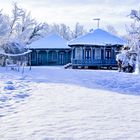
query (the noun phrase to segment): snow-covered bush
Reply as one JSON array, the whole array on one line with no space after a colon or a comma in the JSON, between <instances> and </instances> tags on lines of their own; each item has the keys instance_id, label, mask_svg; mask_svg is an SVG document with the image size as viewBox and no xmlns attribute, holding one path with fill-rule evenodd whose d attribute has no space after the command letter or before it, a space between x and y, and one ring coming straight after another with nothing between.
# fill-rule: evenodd
<instances>
[{"instance_id":1,"label":"snow-covered bush","mask_svg":"<svg viewBox=\"0 0 140 140\"><path fill-rule=\"evenodd\" d=\"M121 53L117 55L117 59L116 59L118 63L119 69L120 72L122 70L128 72L132 72L136 69L136 65L138 69L137 72L139 71L140 73L140 12L136 10L132 10L130 14L130 17L135 20L134 21L132 24L131 22L131 26L127 28L127 30L128 34L126 38L127 38L129 48L128 46L127 50L125 47L121 52ZM134 69L133 70L133 71L130 70Z\"/></svg>"},{"instance_id":2,"label":"snow-covered bush","mask_svg":"<svg viewBox=\"0 0 140 140\"><path fill-rule=\"evenodd\" d=\"M130 47L126 47L120 52L122 53L117 54L116 59L116 60L118 63L119 73L120 71L127 72L134 72L135 71L136 63L136 56L137 56L135 52L134 52L130 49L128 48Z\"/></svg>"}]
</instances>

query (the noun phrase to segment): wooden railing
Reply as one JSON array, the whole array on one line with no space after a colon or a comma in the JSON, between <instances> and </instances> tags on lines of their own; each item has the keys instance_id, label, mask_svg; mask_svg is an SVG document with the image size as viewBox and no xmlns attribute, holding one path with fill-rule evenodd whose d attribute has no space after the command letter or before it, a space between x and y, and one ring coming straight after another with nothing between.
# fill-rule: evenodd
<instances>
[{"instance_id":1,"label":"wooden railing","mask_svg":"<svg viewBox=\"0 0 140 140\"><path fill-rule=\"evenodd\" d=\"M101 59L103 60L99 59L95 59L93 60L89 59L83 60L85 59L76 60L78 59L73 59L72 62L73 65L94 65L92 66L97 65L117 65L117 64L116 60L112 59Z\"/></svg>"}]
</instances>

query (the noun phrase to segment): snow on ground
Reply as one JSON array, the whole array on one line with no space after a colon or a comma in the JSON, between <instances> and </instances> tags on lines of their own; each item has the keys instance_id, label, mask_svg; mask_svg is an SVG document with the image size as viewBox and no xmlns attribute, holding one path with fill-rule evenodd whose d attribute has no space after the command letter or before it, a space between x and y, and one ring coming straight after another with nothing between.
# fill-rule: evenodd
<instances>
[{"instance_id":1,"label":"snow on ground","mask_svg":"<svg viewBox=\"0 0 140 140\"><path fill-rule=\"evenodd\" d=\"M120 73L116 71L81 70L62 69L64 67L33 67L32 70L26 69L24 74L16 72L10 70L6 71L5 68L0 68L0 138L3 140L20 140L18 139L27 140L72 140L139 140L140 138L140 88L140 76L138 75L124 73Z\"/></svg>"}]
</instances>

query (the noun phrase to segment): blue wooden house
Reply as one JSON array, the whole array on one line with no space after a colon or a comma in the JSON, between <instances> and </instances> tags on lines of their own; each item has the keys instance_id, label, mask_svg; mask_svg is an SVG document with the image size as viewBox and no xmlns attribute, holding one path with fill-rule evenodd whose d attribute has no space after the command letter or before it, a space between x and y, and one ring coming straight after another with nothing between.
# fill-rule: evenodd
<instances>
[{"instance_id":1,"label":"blue wooden house","mask_svg":"<svg viewBox=\"0 0 140 140\"><path fill-rule=\"evenodd\" d=\"M67 45L67 41L58 35L54 34L51 34L36 41L32 43L29 47L30 50L32 50L31 57L31 65L37 66L44 65L64 65L68 63L70 63L71 59L71 48Z\"/></svg>"},{"instance_id":2,"label":"blue wooden house","mask_svg":"<svg viewBox=\"0 0 140 140\"><path fill-rule=\"evenodd\" d=\"M96 68L105 67L110 68L116 66L117 66L116 57L116 52L125 44L124 40L120 39L120 38L109 33L108 32L101 29L97 29L87 34L69 42L68 45L71 47L72 51L71 61L73 69L74 68L91 68L95 67Z\"/></svg>"}]
</instances>

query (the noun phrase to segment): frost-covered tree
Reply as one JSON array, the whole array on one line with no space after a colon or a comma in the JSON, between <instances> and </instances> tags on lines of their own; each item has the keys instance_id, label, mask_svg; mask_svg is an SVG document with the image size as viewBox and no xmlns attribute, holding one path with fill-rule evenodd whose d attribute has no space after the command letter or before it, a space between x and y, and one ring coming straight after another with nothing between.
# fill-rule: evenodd
<instances>
[{"instance_id":1,"label":"frost-covered tree","mask_svg":"<svg viewBox=\"0 0 140 140\"><path fill-rule=\"evenodd\" d=\"M15 24L11 24L15 26L15 31L14 29L16 36L17 40L19 40L26 45L31 43L36 40L40 37L42 37L46 32L47 34L48 25L45 23L38 23L31 17L30 13L28 13L24 10L20 8L19 9L15 3L14 7L13 14L14 19L13 17L12 23L13 23Z\"/></svg>"},{"instance_id":2,"label":"frost-covered tree","mask_svg":"<svg viewBox=\"0 0 140 140\"><path fill-rule=\"evenodd\" d=\"M71 39L71 32L70 27L64 24L54 24L50 25L50 31L51 33L55 33L63 37L64 39L69 40Z\"/></svg>"},{"instance_id":3,"label":"frost-covered tree","mask_svg":"<svg viewBox=\"0 0 140 140\"><path fill-rule=\"evenodd\" d=\"M129 28L128 26L127 29L128 34L126 38L127 38L128 44L127 49L123 49L121 53L122 54L117 55L117 61L120 62L121 62L121 66L125 68L126 69L128 69L130 65L131 66L135 69L135 72L136 70L138 74L140 71L140 15L138 11L136 10L132 10L130 14L130 16L133 20L134 21ZM125 63L125 67L124 65Z\"/></svg>"},{"instance_id":4,"label":"frost-covered tree","mask_svg":"<svg viewBox=\"0 0 140 140\"><path fill-rule=\"evenodd\" d=\"M2 14L2 9L0 12L0 37L2 37L6 35L8 33L9 29L9 24L8 26L9 22L9 18L5 15Z\"/></svg>"},{"instance_id":5,"label":"frost-covered tree","mask_svg":"<svg viewBox=\"0 0 140 140\"><path fill-rule=\"evenodd\" d=\"M15 38L15 37L17 33L18 28L21 23L21 20L24 14L24 13L23 9L19 8L16 3L13 4L12 15L9 26L10 26L9 37L8 35L9 39Z\"/></svg>"},{"instance_id":6,"label":"frost-covered tree","mask_svg":"<svg viewBox=\"0 0 140 140\"><path fill-rule=\"evenodd\" d=\"M29 44L41 37L46 33L48 28L47 24L43 23L37 23L30 15L30 13L28 13L23 9L19 7L15 2L13 5L12 16L7 16L0 12L0 40L2 40L0 44L0 45L7 53L9 49L9 52L17 53L25 51L25 47ZM18 47L17 49L15 48ZM17 51L18 50L20 51Z\"/></svg>"},{"instance_id":7,"label":"frost-covered tree","mask_svg":"<svg viewBox=\"0 0 140 140\"><path fill-rule=\"evenodd\" d=\"M132 10L130 14L130 19L131 17L134 21L133 25L132 23L130 28L129 31L129 39L130 49L134 52L136 53L137 57L137 66L136 64L137 68L137 72L139 72L140 74L140 11L136 10Z\"/></svg>"},{"instance_id":8,"label":"frost-covered tree","mask_svg":"<svg viewBox=\"0 0 140 140\"><path fill-rule=\"evenodd\" d=\"M69 26L67 26L64 24L60 24L60 35L64 37L66 40L70 40L70 31L71 33Z\"/></svg>"},{"instance_id":9,"label":"frost-covered tree","mask_svg":"<svg viewBox=\"0 0 140 140\"><path fill-rule=\"evenodd\" d=\"M4 64L6 59L7 59L7 56L11 56L11 54L18 54L23 53L28 50L26 46L36 40L45 35L48 31L48 24L44 23L37 23L36 20L31 17L30 13L28 13L23 9L19 7L15 2L13 5L12 14L12 16L7 15L3 14L2 9L0 12L0 53L0 60L3 60ZM16 57L16 59L17 59L21 57ZM4 53L9 53L7 54ZM14 59L15 61L15 58Z\"/></svg>"},{"instance_id":10,"label":"frost-covered tree","mask_svg":"<svg viewBox=\"0 0 140 140\"><path fill-rule=\"evenodd\" d=\"M115 35L117 35L118 34L115 28L111 25L107 25L106 28L107 31Z\"/></svg>"},{"instance_id":11,"label":"frost-covered tree","mask_svg":"<svg viewBox=\"0 0 140 140\"><path fill-rule=\"evenodd\" d=\"M87 32L84 30L84 26L83 25L79 25L81 24L77 22L72 33L72 38L76 38L85 34Z\"/></svg>"},{"instance_id":12,"label":"frost-covered tree","mask_svg":"<svg viewBox=\"0 0 140 140\"><path fill-rule=\"evenodd\" d=\"M47 23L41 23L37 24L37 22L33 27L31 31L30 32L27 43L25 44L30 44L34 41L40 38L45 36L49 31L49 28Z\"/></svg>"},{"instance_id":13,"label":"frost-covered tree","mask_svg":"<svg viewBox=\"0 0 140 140\"><path fill-rule=\"evenodd\" d=\"M80 36L86 33L86 32L83 25L81 25L78 23L77 22L73 30L71 30L69 26L68 26L63 23L64 24L56 24L50 25L50 32L56 33L57 34L61 36L67 40L70 40L78 37L79 36Z\"/></svg>"},{"instance_id":14,"label":"frost-covered tree","mask_svg":"<svg viewBox=\"0 0 140 140\"><path fill-rule=\"evenodd\" d=\"M8 35L10 30L9 21L9 17L3 14L1 9L0 14L0 46L4 43Z\"/></svg>"}]
</instances>

